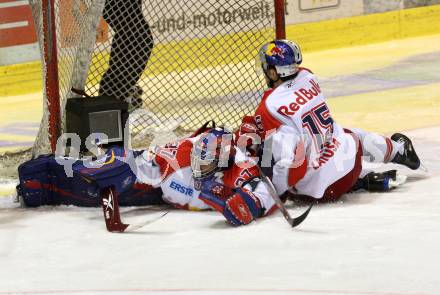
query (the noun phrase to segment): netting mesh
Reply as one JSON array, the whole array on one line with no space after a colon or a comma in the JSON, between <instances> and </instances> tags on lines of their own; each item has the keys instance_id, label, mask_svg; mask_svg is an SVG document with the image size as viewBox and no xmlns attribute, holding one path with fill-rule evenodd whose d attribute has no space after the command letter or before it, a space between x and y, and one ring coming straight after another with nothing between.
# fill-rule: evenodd
<instances>
[{"instance_id":1,"label":"netting mesh","mask_svg":"<svg viewBox=\"0 0 440 295\"><path fill-rule=\"evenodd\" d=\"M72 87L85 90L90 96L105 94L115 96L130 103L132 109L138 109L130 119L130 134L142 141L151 130L169 129L171 125L183 131L193 130L212 118L219 123L234 127L238 125L243 115L253 113L261 96L261 91L264 87L264 79L254 72L254 59L260 45L274 38L274 9L272 0L130 0L57 0L55 4L59 86L62 116L67 98L76 96L69 91ZM30 0L42 50L49 43L44 39L42 17L42 0ZM47 118L48 112L45 104L45 116L33 153L38 154L48 150Z\"/></svg>"}]
</instances>

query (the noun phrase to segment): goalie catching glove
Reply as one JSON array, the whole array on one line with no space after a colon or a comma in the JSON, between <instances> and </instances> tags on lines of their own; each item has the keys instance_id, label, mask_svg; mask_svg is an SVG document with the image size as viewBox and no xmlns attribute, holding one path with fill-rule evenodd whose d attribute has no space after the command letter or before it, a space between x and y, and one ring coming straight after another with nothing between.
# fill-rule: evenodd
<instances>
[{"instance_id":1,"label":"goalie catching glove","mask_svg":"<svg viewBox=\"0 0 440 295\"><path fill-rule=\"evenodd\" d=\"M214 180L203 180L201 191L199 198L205 203L222 214L230 224L236 226L248 224L253 221L253 220L262 216L264 211L261 206L260 201L253 194L253 193L243 188L236 188L232 189Z\"/></svg>"}]
</instances>

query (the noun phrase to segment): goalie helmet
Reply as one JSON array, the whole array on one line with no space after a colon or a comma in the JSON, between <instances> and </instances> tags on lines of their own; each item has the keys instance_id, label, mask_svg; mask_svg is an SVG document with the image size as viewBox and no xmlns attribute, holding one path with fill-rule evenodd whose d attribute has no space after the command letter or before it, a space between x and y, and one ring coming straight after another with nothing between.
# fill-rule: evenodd
<instances>
[{"instance_id":1,"label":"goalie helmet","mask_svg":"<svg viewBox=\"0 0 440 295\"><path fill-rule=\"evenodd\" d=\"M198 140L194 144L191 153L191 165L193 177L200 180L211 176L217 172L229 166L229 160L231 155L232 141L232 133L222 128L214 128L202 134Z\"/></svg>"},{"instance_id":2,"label":"goalie helmet","mask_svg":"<svg viewBox=\"0 0 440 295\"><path fill-rule=\"evenodd\" d=\"M257 60L259 63L258 67L263 69L265 74L271 65L275 68L278 74L282 78L287 77L293 75L297 73L299 65L302 63L302 54L299 46L295 42L288 40L275 40L265 44L260 48L259 53Z\"/></svg>"}]
</instances>

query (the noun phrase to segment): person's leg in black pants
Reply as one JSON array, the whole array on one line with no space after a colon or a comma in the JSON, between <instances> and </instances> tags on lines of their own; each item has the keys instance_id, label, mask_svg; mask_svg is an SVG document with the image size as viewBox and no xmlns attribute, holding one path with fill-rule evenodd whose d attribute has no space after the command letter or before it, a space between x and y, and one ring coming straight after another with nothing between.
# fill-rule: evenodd
<instances>
[{"instance_id":1,"label":"person's leg in black pants","mask_svg":"<svg viewBox=\"0 0 440 295\"><path fill-rule=\"evenodd\" d=\"M112 40L109 67L101 79L100 84L99 94L114 96L122 100L126 100L130 93L134 91L141 91L141 88L136 89L136 85L147 64L153 48L153 37L149 25L142 15L142 0L106 0L103 15L104 19L114 31L114 36Z\"/></svg>"}]
</instances>

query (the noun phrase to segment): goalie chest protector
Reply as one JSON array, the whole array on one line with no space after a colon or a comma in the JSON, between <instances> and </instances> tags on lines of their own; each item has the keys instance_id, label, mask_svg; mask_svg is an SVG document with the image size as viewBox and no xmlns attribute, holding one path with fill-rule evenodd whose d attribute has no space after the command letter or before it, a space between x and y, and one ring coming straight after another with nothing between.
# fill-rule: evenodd
<instances>
[{"instance_id":1,"label":"goalie chest protector","mask_svg":"<svg viewBox=\"0 0 440 295\"><path fill-rule=\"evenodd\" d=\"M18 169L19 175L19 184L16 189L21 201L25 206L32 207L37 207L43 205L71 205L92 207L96 206L100 206L100 194L103 189L109 187L113 187L119 196L119 204L122 206L133 206L163 204L161 188L154 188L148 185L137 182L135 174L133 173L128 164L115 158L118 156L122 157L124 152L122 148L114 147L107 151L104 164L96 168L90 168L86 167L83 161L79 160L72 164L73 176L68 178L63 165L58 164L54 155L44 155L21 164Z\"/></svg>"}]
</instances>

